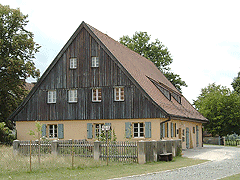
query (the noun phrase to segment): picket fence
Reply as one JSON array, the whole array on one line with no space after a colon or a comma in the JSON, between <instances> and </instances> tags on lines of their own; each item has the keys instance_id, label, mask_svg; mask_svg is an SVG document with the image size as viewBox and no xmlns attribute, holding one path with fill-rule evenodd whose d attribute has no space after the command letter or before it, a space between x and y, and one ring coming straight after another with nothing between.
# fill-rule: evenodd
<instances>
[{"instance_id":1,"label":"picket fence","mask_svg":"<svg viewBox=\"0 0 240 180\"><path fill-rule=\"evenodd\" d=\"M48 154L52 154L65 156L69 156L73 155L77 157L94 158L94 152L99 154L99 159L104 160L108 159L110 161L126 162L127 163L137 162L138 157L137 148L137 142L116 142L116 141L105 143L107 142L95 142L83 140L69 140L47 141L40 141L40 143L37 141L21 141L15 140L13 144L14 154L21 154L26 156L30 154L30 150L32 155L38 155L40 151L41 156ZM96 146L100 146L97 149Z\"/></svg>"}]
</instances>

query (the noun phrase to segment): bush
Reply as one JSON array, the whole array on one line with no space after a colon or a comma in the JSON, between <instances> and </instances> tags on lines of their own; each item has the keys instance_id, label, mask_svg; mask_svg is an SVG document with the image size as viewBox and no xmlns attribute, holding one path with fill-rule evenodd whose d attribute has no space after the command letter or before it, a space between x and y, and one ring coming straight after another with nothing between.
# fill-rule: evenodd
<instances>
[{"instance_id":1,"label":"bush","mask_svg":"<svg viewBox=\"0 0 240 180\"><path fill-rule=\"evenodd\" d=\"M0 144L11 145L12 145L13 141L15 139L15 135L14 137L12 130L10 130L7 126L6 128L6 123L4 122L0 122Z\"/></svg>"}]
</instances>

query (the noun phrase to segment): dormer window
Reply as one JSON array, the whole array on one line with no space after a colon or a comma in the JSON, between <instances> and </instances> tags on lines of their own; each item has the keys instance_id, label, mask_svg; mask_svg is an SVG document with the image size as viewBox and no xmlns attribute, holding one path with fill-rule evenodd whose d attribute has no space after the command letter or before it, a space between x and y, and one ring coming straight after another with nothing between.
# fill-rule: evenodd
<instances>
[{"instance_id":1,"label":"dormer window","mask_svg":"<svg viewBox=\"0 0 240 180\"><path fill-rule=\"evenodd\" d=\"M91 63L91 67L99 67L99 57L94 57L96 56L92 57Z\"/></svg>"},{"instance_id":2,"label":"dormer window","mask_svg":"<svg viewBox=\"0 0 240 180\"><path fill-rule=\"evenodd\" d=\"M77 58L70 58L70 69L76 69L77 67Z\"/></svg>"}]
</instances>

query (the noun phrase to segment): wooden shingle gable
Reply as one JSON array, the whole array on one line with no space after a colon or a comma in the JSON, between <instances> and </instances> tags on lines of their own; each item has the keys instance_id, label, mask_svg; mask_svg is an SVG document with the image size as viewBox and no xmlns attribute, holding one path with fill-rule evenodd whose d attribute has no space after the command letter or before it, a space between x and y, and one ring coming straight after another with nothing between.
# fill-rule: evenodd
<instances>
[{"instance_id":1,"label":"wooden shingle gable","mask_svg":"<svg viewBox=\"0 0 240 180\"><path fill-rule=\"evenodd\" d=\"M22 103L17 109L9 118L13 119L22 111L27 114L26 118L23 120L56 120L79 119L101 119L105 116L111 119L117 118L121 119L130 118L146 118L150 117L154 118L159 117L166 118L168 115L164 110L153 101L151 99L141 86L138 84L132 76L126 69L118 60L87 24L83 22L68 41L50 65L35 86ZM140 108L133 110L130 104L123 108L126 111L131 108L130 112L121 112L121 116L116 114L113 112L108 112L102 109L99 104L91 104L91 107L86 107L86 109L80 109L82 105L86 104L89 99L90 94L91 90L86 93L83 89L87 87L72 87L71 83L59 88L57 82L53 82L57 85L46 84L46 79L56 80L58 70L60 69L64 74L65 70L63 70L67 68L68 60L66 63L66 59L67 54L71 53L69 49L72 45L74 41L79 34L84 32L92 41L87 42L87 46L91 47L91 42L95 43L98 47L94 50L92 48L92 52L84 52L90 57L89 53L93 55L102 49L101 53L102 52L106 53L105 58L110 60L114 62L114 68L116 65L118 71L124 75L118 74L128 80L123 80L123 81L131 80L126 89L126 93L132 94L136 100L136 104L133 105L138 107L138 103ZM66 106L57 100L56 104L47 105L46 94L48 89L56 89L58 93L62 100L67 101L66 92L69 88L73 88L78 89L79 96L83 96L85 95L88 99L81 102L76 102L77 105L73 104L69 104ZM31 105L38 107L31 112L26 110L26 105L30 106L28 110L31 110ZM96 116L93 108L97 108L101 116ZM62 115L57 111L56 107L57 107L63 110ZM113 102L109 102L109 106L117 106ZM58 81L67 81L63 78L71 78L66 76ZM148 104L141 103L141 101L146 101ZM97 85L93 84L91 86L96 88ZM126 105L128 103L127 98L125 102ZM59 64L61 59L62 66ZM37 96L41 97L38 99L35 97ZM122 105L118 103L119 108ZM149 106L150 110L145 108ZM92 69L90 70L94 71L97 69ZM113 91L111 89L108 88L109 91ZM45 105L43 106L40 105L45 103ZM82 113L82 116L78 115ZM63 63L63 58L65 60ZM121 85L121 83L116 85ZM41 116L41 118L37 117Z\"/></svg>"}]
</instances>

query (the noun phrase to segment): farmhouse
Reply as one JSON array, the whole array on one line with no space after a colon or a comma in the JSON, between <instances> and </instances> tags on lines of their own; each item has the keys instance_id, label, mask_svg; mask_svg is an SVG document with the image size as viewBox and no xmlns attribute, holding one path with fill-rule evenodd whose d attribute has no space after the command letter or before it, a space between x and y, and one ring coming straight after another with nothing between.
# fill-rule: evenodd
<instances>
[{"instance_id":1,"label":"farmhouse","mask_svg":"<svg viewBox=\"0 0 240 180\"><path fill-rule=\"evenodd\" d=\"M47 69L31 91L22 103L9 118L16 122L17 134L17 139L22 140L32 139L28 132L35 129L35 121L39 121L43 124L42 129L42 135L49 138L56 139L84 139L94 141L101 135L103 125L109 125L119 141L127 140L131 141L146 140L146 141L164 139L181 139L183 148L191 148L202 146L202 124L209 121L199 113L157 68L152 62L129 49L113 39L84 22L82 22L75 32L62 49Z\"/></svg>"}]
</instances>

